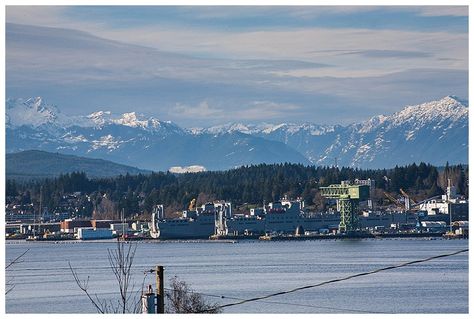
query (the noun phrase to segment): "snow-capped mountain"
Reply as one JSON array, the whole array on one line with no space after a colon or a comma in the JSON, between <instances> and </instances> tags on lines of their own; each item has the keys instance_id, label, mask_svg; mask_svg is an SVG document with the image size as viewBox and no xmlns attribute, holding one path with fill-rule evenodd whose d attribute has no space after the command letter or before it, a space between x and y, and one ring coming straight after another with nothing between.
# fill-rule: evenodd
<instances>
[{"instance_id":1,"label":"snow-capped mountain","mask_svg":"<svg viewBox=\"0 0 474 319\"><path fill-rule=\"evenodd\" d=\"M52 124L56 122L58 112L57 108L51 105L45 105L41 97L35 97L37 98L23 99L7 99L6 104L6 127L17 127L25 125L36 127L46 124Z\"/></svg>"},{"instance_id":2,"label":"snow-capped mountain","mask_svg":"<svg viewBox=\"0 0 474 319\"><path fill-rule=\"evenodd\" d=\"M132 112L116 116L109 111L98 111L85 116L68 117L59 112L58 108L47 104L40 98L7 100L7 120L6 141L8 153L32 149L105 159L128 165L154 170L167 170L173 167L201 167L205 169L226 169L248 164L293 162L307 164L311 164L305 157L295 150L280 142L267 140L256 136L247 135L237 132L216 136L212 134L193 134L171 122L144 117Z\"/></svg>"},{"instance_id":3,"label":"snow-capped mountain","mask_svg":"<svg viewBox=\"0 0 474 319\"><path fill-rule=\"evenodd\" d=\"M205 129L193 129L194 134L212 133L219 134L236 131L282 142L294 148L304 155L315 165L333 165L336 160L339 165L357 167L371 167L378 168L423 161L441 165L449 161L453 163L467 163L468 143L468 110L467 103L453 96L448 96L443 99L413 106L407 106L399 112L389 115L377 115L364 122L345 126L316 125L311 123L299 124L290 124L286 123L276 124L249 125L230 123Z\"/></svg>"},{"instance_id":4,"label":"snow-capped mountain","mask_svg":"<svg viewBox=\"0 0 474 319\"><path fill-rule=\"evenodd\" d=\"M166 170L172 167L199 165L208 170L225 169L246 164L291 162L320 165L333 165L336 159L339 166L383 168L423 161L442 166L447 161L454 163L467 163L468 137L468 110L467 103L449 95L441 100L406 107L394 114L375 116L364 122L345 126L336 125L298 124L285 123L252 125L239 123L229 123L208 128L183 129L171 122L145 117L132 112L116 116L109 111L99 111L83 116L65 116L54 106L46 104L41 98L25 99L10 99L6 101L7 152L35 149L106 159L129 165L155 170Z\"/></svg>"},{"instance_id":5,"label":"snow-capped mountain","mask_svg":"<svg viewBox=\"0 0 474 319\"><path fill-rule=\"evenodd\" d=\"M97 111L85 116L67 116L62 114L56 106L45 103L41 97L25 99L7 99L6 104L6 123L8 128L17 128L22 126L37 127L46 124L60 128L65 128L73 126L102 128L113 124L135 128L140 128L152 132L159 132L165 130L173 131L176 133L185 133L182 129L169 121L161 121L152 117L146 118L142 115L137 115L137 112L124 113L118 117L114 116L110 111Z\"/></svg>"},{"instance_id":6,"label":"snow-capped mountain","mask_svg":"<svg viewBox=\"0 0 474 319\"><path fill-rule=\"evenodd\" d=\"M423 161L441 165L448 161L452 163L467 163L468 147L468 106L454 96L448 96L440 100L412 106L407 106L401 111L388 116L380 116L372 118L365 122L348 127L349 137L344 136L346 147L327 155L338 156L340 153L341 159L347 160L351 157L350 166L360 166L368 162L375 167L381 167L384 163L401 164Z\"/></svg>"},{"instance_id":7,"label":"snow-capped mountain","mask_svg":"<svg viewBox=\"0 0 474 319\"><path fill-rule=\"evenodd\" d=\"M194 134L201 134L205 133L212 134L225 134L234 132L238 132L246 134L266 134L268 135L278 131L282 131L293 134L304 131L311 135L322 135L334 131L336 126L328 125L319 125L311 123L299 124L288 123L274 124L264 123L256 125L254 124L232 123L226 123L226 124L205 128L193 128L189 130Z\"/></svg>"}]
</instances>

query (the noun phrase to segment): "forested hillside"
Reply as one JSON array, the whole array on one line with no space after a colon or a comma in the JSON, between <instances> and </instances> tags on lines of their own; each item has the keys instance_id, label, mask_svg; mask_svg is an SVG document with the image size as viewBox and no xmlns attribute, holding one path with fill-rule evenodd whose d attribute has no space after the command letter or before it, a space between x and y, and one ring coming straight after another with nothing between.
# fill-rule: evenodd
<instances>
[{"instance_id":1,"label":"forested hillside","mask_svg":"<svg viewBox=\"0 0 474 319\"><path fill-rule=\"evenodd\" d=\"M7 178L21 180L50 177L50 178L58 176L62 174L77 172L84 172L90 177L108 177L129 174L147 173L148 171L129 166L119 164L101 159L96 159L36 150L29 150L16 153L6 154L6 172Z\"/></svg>"},{"instance_id":2,"label":"forested hillside","mask_svg":"<svg viewBox=\"0 0 474 319\"><path fill-rule=\"evenodd\" d=\"M83 173L74 173L62 175L56 178L32 182L19 183L12 180L7 180L6 191L7 201L16 200L26 203L30 201L38 205L41 190L44 206L51 210L56 209L64 196L75 192L80 197L81 211L86 217L95 213L95 217L116 216L123 209L126 216L149 214L155 204L165 204L167 214L186 208L192 199L196 197L198 206L208 201L221 199L233 202L235 206L246 204L261 205L285 196L291 198L302 197L308 205L315 209L323 209L324 202L319 195L319 187L341 182L342 180L371 179L376 181L375 200L378 204L385 204L384 190L398 195L401 187L416 199L420 200L444 193L448 177L457 188L458 194L468 195L468 168L460 165L446 167L440 170L432 165L421 163L391 169L375 170L364 170L348 168L318 167L289 164L245 166L240 168L226 171L181 174L163 173L153 173L145 175L124 175L112 178L89 178Z\"/></svg>"}]
</instances>

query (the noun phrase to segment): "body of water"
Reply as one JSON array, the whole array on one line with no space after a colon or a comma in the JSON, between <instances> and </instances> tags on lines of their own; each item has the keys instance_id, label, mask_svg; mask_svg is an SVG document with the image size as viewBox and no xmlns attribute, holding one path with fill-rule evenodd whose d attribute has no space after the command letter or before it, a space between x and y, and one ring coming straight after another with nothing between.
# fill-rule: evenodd
<instances>
[{"instance_id":1,"label":"body of water","mask_svg":"<svg viewBox=\"0 0 474 319\"><path fill-rule=\"evenodd\" d=\"M144 275L144 271L161 264L165 269L165 287L169 286L169 279L175 276L191 285L196 292L202 293L208 302L224 304L339 278L358 273L468 248L468 240L444 240L408 239L386 240L364 239L358 240L263 242L254 240L234 242L138 242L133 266L135 290L139 291L143 282L154 285L154 275ZM446 313L468 313L468 252L457 255L314 288L307 289L261 301L225 308L223 313ZM6 298L6 313L93 313L97 311L74 281L67 262L72 264L81 279L89 279L89 291L104 300L118 300L116 282L108 262L107 249L116 249L116 242L28 242L6 242L6 257L7 263L28 249L21 263L15 264L6 271L6 281L15 285Z\"/></svg>"}]
</instances>

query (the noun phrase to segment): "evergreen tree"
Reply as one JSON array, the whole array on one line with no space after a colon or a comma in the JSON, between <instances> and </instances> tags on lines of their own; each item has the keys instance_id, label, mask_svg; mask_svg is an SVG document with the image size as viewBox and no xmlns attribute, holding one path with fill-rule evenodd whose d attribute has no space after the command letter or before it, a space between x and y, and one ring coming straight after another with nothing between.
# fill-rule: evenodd
<instances>
[{"instance_id":1,"label":"evergreen tree","mask_svg":"<svg viewBox=\"0 0 474 319\"><path fill-rule=\"evenodd\" d=\"M427 197L429 198L443 194L443 190L435 183L433 183L431 188L429 189L427 193Z\"/></svg>"},{"instance_id":2,"label":"evergreen tree","mask_svg":"<svg viewBox=\"0 0 474 319\"><path fill-rule=\"evenodd\" d=\"M19 184L12 180L6 180L6 197L18 196L22 203L39 203L40 188L43 188L43 204L51 210L58 206L65 195L80 191L81 195L90 194L92 210L110 214L123 209L127 216L143 212L151 213L154 205L162 203L166 207L187 208L191 200L201 194L202 198L231 200L236 206L243 203L258 204L278 200L284 195L294 198L301 196L308 206L316 203L319 187L331 184L338 184L343 180L365 179L369 178L374 180L383 197L382 190L398 194L401 187L410 194L418 195L422 200L428 194L440 194L445 186L444 180L449 177L460 194L468 195L468 167L456 166L446 166L440 175L436 166L425 163L397 166L393 169L367 170L349 168L321 167L287 164L266 164L252 165L221 172L207 172L191 174L152 173L148 175L128 175L109 178L89 179L84 173L76 172L61 175L56 178L26 182ZM91 208L84 208L84 214L89 214ZM104 198L108 200L102 204Z\"/></svg>"},{"instance_id":3,"label":"evergreen tree","mask_svg":"<svg viewBox=\"0 0 474 319\"><path fill-rule=\"evenodd\" d=\"M15 180L6 179L6 196L17 196L18 194L17 188Z\"/></svg>"}]
</instances>

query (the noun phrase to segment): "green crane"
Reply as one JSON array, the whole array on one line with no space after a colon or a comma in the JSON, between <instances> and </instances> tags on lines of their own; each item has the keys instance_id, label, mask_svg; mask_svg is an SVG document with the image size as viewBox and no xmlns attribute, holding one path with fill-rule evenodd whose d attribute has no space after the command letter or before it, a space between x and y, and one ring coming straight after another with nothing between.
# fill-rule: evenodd
<instances>
[{"instance_id":1,"label":"green crane","mask_svg":"<svg viewBox=\"0 0 474 319\"><path fill-rule=\"evenodd\" d=\"M351 185L343 181L341 184L334 184L327 187L320 187L321 195L326 198L336 199L339 211L340 211L340 219L339 230L341 233L352 232L359 228L359 220L356 211L359 201L361 201L369 199L369 185Z\"/></svg>"}]
</instances>

